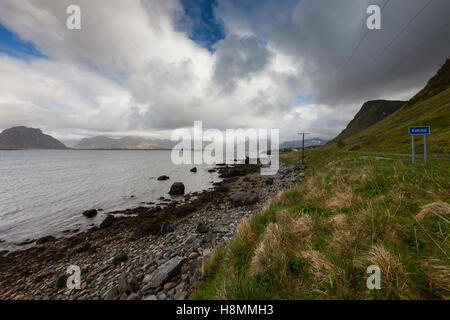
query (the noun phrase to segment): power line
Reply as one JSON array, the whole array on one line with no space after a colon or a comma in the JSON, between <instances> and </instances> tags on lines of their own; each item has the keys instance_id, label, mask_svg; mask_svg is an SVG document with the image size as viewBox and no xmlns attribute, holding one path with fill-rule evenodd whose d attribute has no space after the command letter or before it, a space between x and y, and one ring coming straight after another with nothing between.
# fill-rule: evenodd
<instances>
[{"instance_id":1,"label":"power line","mask_svg":"<svg viewBox=\"0 0 450 320\"><path fill-rule=\"evenodd\" d=\"M346 68L358 51L363 41L364 41L368 34L370 30L367 27L366 31L363 36L360 40L355 48L352 53L348 60L347 60L345 64L340 70L338 74L341 74ZM390 1L391 0L387 0L383 6L381 10L382 13L384 9Z\"/></svg>"},{"instance_id":2,"label":"power line","mask_svg":"<svg viewBox=\"0 0 450 320\"><path fill-rule=\"evenodd\" d=\"M372 64L389 49L392 45L407 29L416 18L435 0L429 0L408 22L400 31L401 32L397 33L395 37L390 41L388 45L384 47L382 51L370 62L369 63L364 70L363 73L365 73L370 66Z\"/></svg>"},{"instance_id":3,"label":"power line","mask_svg":"<svg viewBox=\"0 0 450 320\"><path fill-rule=\"evenodd\" d=\"M445 23L436 31L429 37L427 38L418 45L417 44L416 49L424 46L424 44L433 39L444 29L446 29L450 24L450 20ZM400 65L404 63L410 57L412 53L415 53L415 50L411 50L410 54L404 56L399 62L395 62L387 68L385 69L388 70L392 71L394 70Z\"/></svg>"}]
</instances>

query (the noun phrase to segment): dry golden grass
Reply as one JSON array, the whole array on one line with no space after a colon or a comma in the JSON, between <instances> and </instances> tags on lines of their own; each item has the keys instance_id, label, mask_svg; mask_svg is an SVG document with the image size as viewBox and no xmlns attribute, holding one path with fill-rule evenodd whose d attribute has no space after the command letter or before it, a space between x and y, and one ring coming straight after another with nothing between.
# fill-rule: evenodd
<instances>
[{"instance_id":1,"label":"dry golden grass","mask_svg":"<svg viewBox=\"0 0 450 320\"><path fill-rule=\"evenodd\" d=\"M331 274L334 278L341 279L344 277L344 271L340 267L336 266L329 261L323 254L318 251L310 249L301 253L302 257L308 259L310 263L310 271L312 276L315 283L324 283L329 281Z\"/></svg>"},{"instance_id":2,"label":"dry golden grass","mask_svg":"<svg viewBox=\"0 0 450 320\"><path fill-rule=\"evenodd\" d=\"M334 216L333 216L330 221L334 227L342 227L346 225L347 223L347 216L344 214L338 214Z\"/></svg>"},{"instance_id":3,"label":"dry golden grass","mask_svg":"<svg viewBox=\"0 0 450 320\"><path fill-rule=\"evenodd\" d=\"M440 259L430 258L430 275L432 286L433 295L437 296L444 299L449 300L450 298L450 268L448 264L444 264ZM422 265L424 270L428 275L428 260L423 260Z\"/></svg>"},{"instance_id":4,"label":"dry golden grass","mask_svg":"<svg viewBox=\"0 0 450 320\"><path fill-rule=\"evenodd\" d=\"M374 173L373 167L368 166L364 166L361 170L349 174L349 182L354 183L359 183L364 182L370 178Z\"/></svg>"},{"instance_id":5,"label":"dry golden grass","mask_svg":"<svg viewBox=\"0 0 450 320\"><path fill-rule=\"evenodd\" d=\"M257 235L252 229L250 223L250 218L245 218L241 220L241 221L238 225L236 231L236 237L247 240L250 243L254 243L257 239Z\"/></svg>"},{"instance_id":6,"label":"dry golden grass","mask_svg":"<svg viewBox=\"0 0 450 320\"><path fill-rule=\"evenodd\" d=\"M348 192L342 193L336 193L336 195L329 200L327 202L327 207L335 209L350 208L352 204L353 195L351 191L349 190Z\"/></svg>"},{"instance_id":7,"label":"dry golden grass","mask_svg":"<svg viewBox=\"0 0 450 320\"><path fill-rule=\"evenodd\" d=\"M283 277L284 273L283 271L287 263L287 258L281 245L283 241L283 231L280 226L274 223L270 223L267 227L262 237L261 241L255 250L250 264L249 271L250 276L261 274L268 269L272 269L280 270L280 276Z\"/></svg>"},{"instance_id":8,"label":"dry golden grass","mask_svg":"<svg viewBox=\"0 0 450 320\"><path fill-rule=\"evenodd\" d=\"M373 245L369 251L357 264L366 269L370 265L375 265L379 267L381 271L381 275L382 279L381 283L382 287L387 287L394 288L400 290L407 290L408 284L408 278L403 266L400 261L399 258L390 253L383 245Z\"/></svg>"},{"instance_id":9,"label":"dry golden grass","mask_svg":"<svg viewBox=\"0 0 450 320\"><path fill-rule=\"evenodd\" d=\"M341 256L353 256L356 245L356 238L347 230L338 230L333 233L332 239L328 245L329 249Z\"/></svg>"},{"instance_id":10,"label":"dry golden grass","mask_svg":"<svg viewBox=\"0 0 450 320\"><path fill-rule=\"evenodd\" d=\"M448 219L444 216L446 216L450 215L450 204L445 202L439 201L438 202L434 202L423 206L421 207L421 211L414 217L419 220L430 218L434 216L437 216L441 218L448 223Z\"/></svg>"},{"instance_id":11,"label":"dry golden grass","mask_svg":"<svg viewBox=\"0 0 450 320\"><path fill-rule=\"evenodd\" d=\"M310 239L311 235L311 231L313 227L313 223L312 218L308 215L303 213L294 215L289 213L288 211L282 211L277 214L276 219L276 223L283 227L283 234L285 235L286 239L283 244L288 248L293 247L294 251L298 247L303 245Z\"/></svg>"},{"instance_id":12,"label":"dry golden grass","mask_svg":"<svg viewBox=\"0 0 450 320\"><path fill-rule=\"evenodd\" d=\"M288 258L287 257L288 253L295 254L306 247L310 241L313 222L310 216L305 214L291 214L287 211L282 211L276 214L276 223L269 223L264 232L251 260L249 272L252 276L263 273L267 269L274 269L279 270L280 278L287 279Z\"/></svg>"}]
</instances>

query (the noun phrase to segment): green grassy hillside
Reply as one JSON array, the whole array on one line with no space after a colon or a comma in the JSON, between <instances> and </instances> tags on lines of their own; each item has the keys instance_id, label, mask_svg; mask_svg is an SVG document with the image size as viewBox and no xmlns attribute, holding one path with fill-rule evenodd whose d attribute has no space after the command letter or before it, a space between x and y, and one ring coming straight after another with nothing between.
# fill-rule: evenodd
<instances>
[{"instance_id":1,"label":"green grassy hillside","mask_svg":"<svg viewBox=\"0 0 450 320\"><path fill-rule=\"evenodd\" d=\"M432 160L426 165L413 165L406 159L381 159L356 153L338 152L335 147L327 146L308 151L306 179L290 190L281 194L259 214L240 223L235 238L224 248L218 249L204 262L203 269L205 280L190 298L197 299L450 299L450 265L448 257L450 250L450 192L445 173L450 174L450 164ZM367 267L371 265L377 265L381 271L381 290L369 290L366 285L368 276ZM284 160L296 163L299 154L291 154Z\"/></svg>"},{"instance_id":2,"label":"green grassy hillside","mask_svg":"<svg viewBox=\"0 0 450 320\"><path fill-rule=\"evenodd\" d=\"M342 140L340 144L342 148L355 150L368 151L402 153L411 153L411 139L408 133L408 127L413 126L430 125L432 133L427 138L427 143L429 154L436 155L450 155L450 58L439 71L428 83L424 89L422 90L405 105L394 113L359 133ZM421 153L423 149L423 137L417 137L416 152Z\"/></svg>"}]
</instances>

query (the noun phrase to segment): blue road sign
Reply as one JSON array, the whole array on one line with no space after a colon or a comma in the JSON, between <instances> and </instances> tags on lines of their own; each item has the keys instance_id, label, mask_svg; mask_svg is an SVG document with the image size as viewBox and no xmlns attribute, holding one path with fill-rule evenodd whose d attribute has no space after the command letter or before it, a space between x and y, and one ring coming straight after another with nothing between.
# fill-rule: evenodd
<instances>
[{"instance_id":1,"label":"blue road sign","mask_svg":"<svg viewBox=\"0 0 450 320\"><path fill-rule=\"evenodd\" d=\"M430 126L418 126L416 127L408 127L410 136L411 134L411 139L412 145L411 143L412 149L412 162L414 165L415 161L414 138L415 135L423 135L424 137L424 163L428 162L427 161L427 154L426 139L426 135L430 134Z\"/></svg>"},{"instance_id":2,"label":"blue road sign","mask_svg":"<svg viewBox=\"0 0 450 320\"><path fill-rule=\"evenodd\" d=\"M409 134L412 135L423 135L430 134L430 126L418 126L416 127L409 127Z\"/></svg>"}]
</instances>

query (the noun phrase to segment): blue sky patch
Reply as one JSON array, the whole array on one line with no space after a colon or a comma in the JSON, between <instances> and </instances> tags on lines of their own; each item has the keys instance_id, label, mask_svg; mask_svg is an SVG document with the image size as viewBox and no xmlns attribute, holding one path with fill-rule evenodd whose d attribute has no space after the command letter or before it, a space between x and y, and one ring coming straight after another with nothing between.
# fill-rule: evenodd
<instances>
[{"instance_id":1,"label":"blue sky patch","mask_svg":"<svg viewBox=\"0 0 450 320\"><path fill-rule=\"evenodd\" d=\"M188 33L189 38L207 49L211 52L214 52L213 45L217 42L225 37L223 25L214 17L214 8L216 5L216 0L181 0L184 12L184 16L178 18L178 27Z\"/></svg>"},{"instance_id":2,"label":"blue sky patch","mask_svg":"<svg viewBox=\"0 0 450 320\"><path fill-rule=\"evenodd\" d=\"M315 95L306 93L298 94L295 102L295 106L299 107L304 106L306 106L317 103L316 102L316 100Z\"/></svg>"},{"instance_id":3,"label":"blue sky patch","mask_svg":"<svg viewBox=\"0 0 450 320\"><path fill-rule=\"evenodd\" d=\"M15 34L0 24L0 53L4 53L8 55L21 58L25 58L28 56L37 57L41 58L45 56L31 43L23 41Z\"/></svg>"}]
</instances>

